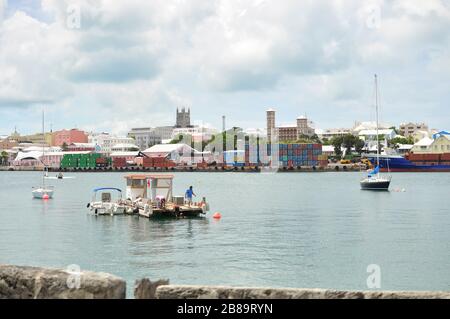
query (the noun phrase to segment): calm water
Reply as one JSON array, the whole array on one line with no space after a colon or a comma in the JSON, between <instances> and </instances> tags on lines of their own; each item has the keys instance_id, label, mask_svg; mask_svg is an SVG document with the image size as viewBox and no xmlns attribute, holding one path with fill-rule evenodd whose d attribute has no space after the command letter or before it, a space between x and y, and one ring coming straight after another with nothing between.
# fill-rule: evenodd
<instances>
[{"instance_id":1,"label":"calm water","mask_svg":"<svg viewBox=\"0 0 450 319\"><path fill-rule=\"evenodd\" d=\"M0 263L61 267L77 263L83 269L113 273L126 279L130 293L136 278L147 277L154 279L169 278L173 284L208 284L250 286L308 287L346 289L366 289L367 267L370 263L381 266L381 289L450 290L450 174L394 174L392 189L406 191L376 192L359 191L359 173L244 174L238 173L176 173L174 194L183 194L186 187L193 184L197 194L207 197L213 211L220 211L224 217L219 221L213 220L210 213L207 219L187 220L153 221L135 216L97 217L88 214L86 203L91 199L91 190L98 186L116 186L124 188L124 173L68 174L77 176L74 180L51 181L56 187L55 198L47 202L31 199L31 187L40 181L40 172L0 172Z\"/></svg>"}]
</instances>

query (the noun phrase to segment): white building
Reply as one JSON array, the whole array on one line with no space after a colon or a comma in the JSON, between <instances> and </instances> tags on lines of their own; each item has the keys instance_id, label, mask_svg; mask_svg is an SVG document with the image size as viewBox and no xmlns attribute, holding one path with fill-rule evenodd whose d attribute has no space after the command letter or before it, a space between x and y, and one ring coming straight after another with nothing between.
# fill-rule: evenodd
<instances>
[{"instance_id":1,"label":"white building","mask_svg":"<svg viewBox=\"0 0 450 319\"><path fill-rule=\"evenodd\" d=\"M245 129L243 132L245 136L259 137L263 138L267 137L267 131L266 129L256 128L247 128L249 129Z\"/></svg>"},{"instance_id":2,"label":"white building","mask_svg":"<svg viewBox=\"0 0 450 319\"><path fill-rule=\"evenodd\" d=\"M350 134L352 134L352 129L344 128L329 128L331 129L326 129L324 130L320 129L316 129L315 132L318 137L322 139L325 138L329 140L330 139L334 137L340 136L344 136Z\"/></svg>"},{"instance_id":3,"label":"white building","mask_svg":"<svg viewBox=\"0 0 450 319\"><path fill-rule=\"evenodd\" d=\"M117 144L112 147L111 148L111 152L132 152L139 151L139 147L135 144L127 143L119 143L121 144Z\"/></svg>"},{"instance_id":4,"label":"white building","mask_svg":"<svg viewBox=\"0 0 450 319\"><path fill-rule=\"evenodd\" d=\"M423 123L415 123L409 122L411 123L401 123L399 132L402 136L407 137L414 136L417 132L421 131L424 131L428 132L429 129L427 124Z\"/></svg>"},{"instance_id":5,"label":"white building","mask_svg":"<svg viewBox=\"0 0 450 319\"><path fill-rule=\"evenodd\" d=\"M163 144L155 145L143 151L144 154L150 157L163 157L173 161L178 164L187 164L198 163L204 161L208 162L211 157L211 152L200 152L194 149L188 145L180 143L181 144Z\"/></svg>"},{"instance_id":6,"label":"white building","mask_svg":"<svg viewBox=\"0 0 450 319\"><path fill-rule=\"evenodd\" d=\"M429 152L434 141L435 140L431 138L427 136L423 138L416 143L414 145L411 150L414 153L424 153Z\"/></svg>"},{"instance_id":7,"label":"white building","mask_svg":"<svg viewBox=\"0 0 450 319\"><path fill-rule=\"evenodd\" d=\"M91 133L88 138L88 142L96 145L96 150L101 153L108 154L112 152L112 148L116 145L121 144L131 144L135 145L135 141L132 137L118 136L112 135L108 133Z\"/></svg>"},{"instance_id":8,"label":"white building","mask_svg":"<svg viewBox=\"0 0 450 319\"><path fill-rule=\"evenodd\" d=\"M219 132L215 129L210 127L202 126L192 126L194 127L176 128L174 129L172 133L172 139L177 139L180 135L187 136L187 135L191 136L193 141L196 142L207 141L211 139L214 135L218 133Z\"/></svg>"},{"instance_id":9,"label":"white building","mask_svg":"<svg viewBox=\"0 0 450 319\"><path fill-rule=\"evenodd\" d=\"M359 135L360 132L364 130L376 130L377 126L375 121L366 121L364 122L355 122L355 124L353 128L352 129L353 134L355 135ZM385 123L379 123L379 127L378 127L380 130L385 129L389 129L393 126L392 125Z\"/></svg>"},{"instance_id":10,"label":"white building","mask_svg":"<svg viewBox=\"0 0 450 319\"><path fill-rule=\"evenodd\" d=\"M365 141L370 141L377 140L377 133L378 133L378 136L383 136L382 138L385 140L389 140L394 138L397 135L393 129L379 129L378 132L377 131L376 129L372 129L370 130L361 130L358 134L359 138Z\"/></svg>"}]
</instances>

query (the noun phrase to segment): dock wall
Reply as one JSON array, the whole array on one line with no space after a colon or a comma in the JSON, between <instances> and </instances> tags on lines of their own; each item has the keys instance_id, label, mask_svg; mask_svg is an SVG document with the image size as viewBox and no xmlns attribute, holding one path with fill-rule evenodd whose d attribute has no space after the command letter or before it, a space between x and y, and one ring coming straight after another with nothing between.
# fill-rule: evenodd
<instances>
[{"instance_id":1,"label":"dock wall","mask_svg":"<svg viewBox=\"0 0 450 319\"><path fill-rule=\"evenodd\" d=\"M86 271L72 272L62 270L24 266L0 265L0 299L126 299L126 281L111 274ZM418 291L352 291L321 289L237 287L217 286L171 285L167 279L154 281L146 278L136 280L134 288L134 296L128 296L129 298L142 299L450 299L450 292Z\"/></svg>"}]
</instances>

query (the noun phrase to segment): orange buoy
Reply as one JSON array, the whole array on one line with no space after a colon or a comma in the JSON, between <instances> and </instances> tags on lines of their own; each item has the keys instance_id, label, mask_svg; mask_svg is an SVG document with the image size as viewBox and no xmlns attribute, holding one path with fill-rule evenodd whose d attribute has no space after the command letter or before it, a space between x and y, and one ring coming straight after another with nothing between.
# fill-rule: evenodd
<instances>
[{"instance_id":1,"label":"orange buoy","mask_svg":"<svg viewBox=\"0 0 450 319\"><path fill-rule=\"evenodd\" d=\"M216 219L220 219L221 218L221 214L218 212L216 212L213 214L213 218Z\"/></svg>"},{"instance_id":2,"label":"orange buoy","mask_svg":"<svg viewBox=\"0 0 450 319\"><path fill-rule=\"evenodd\" d=\"M49 199L49 195L48 194L44 194L42 197L43 200L48 200Z\"/></svg>"}]
</instances>

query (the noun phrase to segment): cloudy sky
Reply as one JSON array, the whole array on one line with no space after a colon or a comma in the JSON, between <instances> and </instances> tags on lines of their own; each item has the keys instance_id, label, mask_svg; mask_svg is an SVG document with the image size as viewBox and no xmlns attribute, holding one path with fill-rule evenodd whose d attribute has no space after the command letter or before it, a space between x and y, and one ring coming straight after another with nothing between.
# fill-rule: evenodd
<instances>
[{"instance_id":1,"label":"cloudy sky","mask_svg":"<svg viewBox=\"0 0 450 319\"><path fill-rule=\"evenodd\" d=\"M0 0L0 134L9 134L16 125L20 133L40 131L40 111L45 105L47 126L57 129L75 127L90 130L124 133L133 126L173 125L176 106L191 106L193 120L221 127L221 115L226 115L228 124L246 127L265 127L265 109L272 107L277 110L277 122L281 124L293 122L297 116L306 114L319 128L352 126L355 120L373 120L373 73L379 74L383 121L398 125L402 121L425 121L435 128L450 129L450 2L445 0L386 0L382 1L338 0L126 0Z\"/></svg>"}]
</instances>

